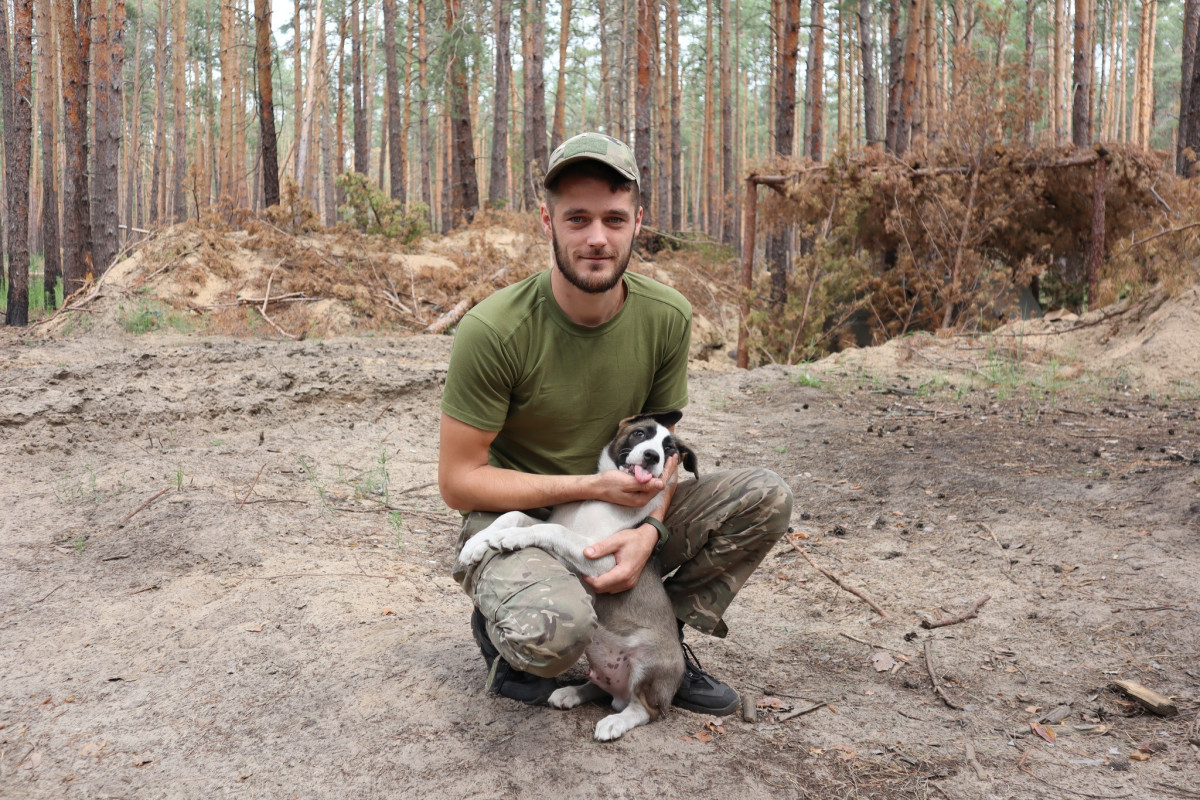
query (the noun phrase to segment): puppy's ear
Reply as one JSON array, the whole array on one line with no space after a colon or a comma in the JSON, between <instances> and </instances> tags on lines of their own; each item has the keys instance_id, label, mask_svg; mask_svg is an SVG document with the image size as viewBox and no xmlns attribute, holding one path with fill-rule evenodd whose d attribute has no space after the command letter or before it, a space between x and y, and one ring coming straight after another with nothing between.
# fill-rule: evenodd
<instances>
[{"instance_id":1,"label":"puppy's ear","mask_svg":"<svg viewBox=\"0 0 1200 800\"><path fill-rule=\"evenodd\" d=\"M663 426L669 428L674 427L681 419L683 415L681 410L672 410L670 411L654 413L647 415Z\"/></svg>"},{"instance_id":2,"label":"puppy's ear","mask_svg":"<svg viewBox=\"0 0 1200 800\"><path fill-rule=\"evenodd\" d=\"M680 464L687 470L692 473L695 477L699 478L697 456L691 448L677 438L674 438L674 442L681 459Z\"/></svg>"}]
</instances>

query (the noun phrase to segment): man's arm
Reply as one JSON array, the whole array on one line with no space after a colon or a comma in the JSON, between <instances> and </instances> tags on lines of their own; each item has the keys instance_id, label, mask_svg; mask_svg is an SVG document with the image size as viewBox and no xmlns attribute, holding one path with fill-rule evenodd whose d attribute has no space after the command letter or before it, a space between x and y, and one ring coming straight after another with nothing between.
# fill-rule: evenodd
<instances>
[{"instance_id":1,"label":"man's arm","mask_svg":"<svg viewBox=\"0 0 1200 800\"><path fill-rule=\"evenodd\" d=\"M660 478L641 485L632 475L616 470L581 476L556 476L531 474L495 467L488 463L488 449L497 434L474 427L443 413L441 418L438 481L442 497L449 506L459 511L506 511L536 508L581 500L597 499L628 506L643 506L665 486Z\"/></svg>"}]
</instances>

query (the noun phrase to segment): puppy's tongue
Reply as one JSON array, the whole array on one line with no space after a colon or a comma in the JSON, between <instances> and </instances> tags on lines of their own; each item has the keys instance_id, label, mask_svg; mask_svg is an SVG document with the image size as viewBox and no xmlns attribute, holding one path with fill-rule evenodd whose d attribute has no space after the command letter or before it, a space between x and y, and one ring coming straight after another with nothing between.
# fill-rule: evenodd
<instances>
[{"instance_id":1,"label":"puppy's tongue","mask_svg":"<svg viewBox=\"0 0 1200 800\"><path fill-rule=\"evenodd\" d=\"M632 474L638 482L643 484L652 480L653 476L640 465L633 465L632 470Z\"/></svg>"}]
</instances>

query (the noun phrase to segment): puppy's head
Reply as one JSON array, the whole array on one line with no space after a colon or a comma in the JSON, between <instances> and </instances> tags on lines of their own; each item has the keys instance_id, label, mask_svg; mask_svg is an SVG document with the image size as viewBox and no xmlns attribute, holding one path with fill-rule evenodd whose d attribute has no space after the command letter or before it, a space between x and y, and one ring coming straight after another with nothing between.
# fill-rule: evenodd
<instances>
[{"instance_id":1,"label":"puppy's head","mask_svg":"<svg viewBox=\"0 0 1200 800\"><path fill-rule=\"evenodd\" d=\"M695 452L671 433L669 429L681 419L682 411L670 411L660 413L639 415L625 419L620 423L616 434L601 456L600 469L620 469L629 473L643 482L662 475L665 461L677 453L680 457L682 466L693 474L698 475Z\"/></svg>"}]
</instances>

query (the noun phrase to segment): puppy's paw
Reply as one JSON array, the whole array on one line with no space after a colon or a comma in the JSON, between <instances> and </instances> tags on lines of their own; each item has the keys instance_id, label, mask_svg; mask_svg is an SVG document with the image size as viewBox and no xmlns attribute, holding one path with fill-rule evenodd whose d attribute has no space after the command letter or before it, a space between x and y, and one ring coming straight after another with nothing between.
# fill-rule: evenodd
<instances>
[{"instance_id":1,"label":"puppy's paw","mask_svg":"<svg viewBox=\"0 0 1200 800\"><path fill-rule=\"evenodd\" d=\"M565 710L577 707L584 703L588 698L580 686L566 686L558 689L553 692L548 699L548 703L551 707L562 710Z\"/></svg>"},{"instance_id":2,"label":"puppy's paw","mask_svg":"<svg viewBox=\"0 0 1200 800\"><path fill-rule=\"evenodd\" d=\"M620 714L614 714L601 719L597 724L594 733L595 741L612 741L617 739L635 726L628 718Z\"/></svg>"},{"instance_id":3,"label":"puppy's paw","mask_svg":"<svg viewBox=\"0 0 1200 800\"><path fill-rule=\"evenodd\" d=\"M501 549L493 544L492 537L486 530L471 537L464 545L458 556L459 563L466 565L477 564L492 549Z\"/></svg>"}]
</instances>

